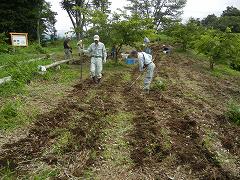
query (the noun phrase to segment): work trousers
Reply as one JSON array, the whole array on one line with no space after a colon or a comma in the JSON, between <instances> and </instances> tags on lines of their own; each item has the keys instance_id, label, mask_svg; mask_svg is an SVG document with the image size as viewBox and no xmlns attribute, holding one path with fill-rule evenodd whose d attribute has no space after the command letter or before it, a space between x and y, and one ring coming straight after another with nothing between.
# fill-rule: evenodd
<instances>
[{"instance_id":1,"label":"work trousers","mask_svg":"<svg viewBox=\"0 0 240 180\"><path fill-rule=\"evenodd\" d=\"M144 88L145 90L149 90L150 89L150 85L152 81L154 73L155 65L153 62L147 66L147 70L144 81Z\"/></svg>"},{"instance_id":2,"label":"work trousers","mask_svg":"<svg viewBox=\"0 0 240 180\"><path fill-rule=\"evenodd\" d=\"M93 57L91 58L91 62L90 71L91 77L95 77L95 75L98 79L102 77L102 71L103 67L102 58L100 57Z\"/></svg>"},{"instance_id":3,"label":"work trousers","mask_svg":"<svg viewBox=\"0 0 240 180\"><path fill-rule=\"evenodd\" d=\"M71 55L70 49L64 49L65 57L65 59L71 59L72 57L72 53Z\"/></svg>"}]
</instances>

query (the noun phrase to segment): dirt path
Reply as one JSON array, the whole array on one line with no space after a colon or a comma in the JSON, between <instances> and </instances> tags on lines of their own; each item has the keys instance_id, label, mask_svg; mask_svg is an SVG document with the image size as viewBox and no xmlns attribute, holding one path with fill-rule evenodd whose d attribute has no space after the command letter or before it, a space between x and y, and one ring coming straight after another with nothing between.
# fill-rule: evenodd
<instances>
[{"instance_id":1,"label":"dirt path","mask_svg":"<svg viewBox=\"0 0 240 180\"><path fill-rule=\"evenodd\" d=\"M126 84L137 76L137 71L128 68L117 70L110 70L105 73L104 80L100 85L94 85L88 80L74 86L73 91L51 112L39 116L38 120L30 130L28 135L16 142L3 145L0 154L0 176L23 179L34 177L64 179L186 179L239 179L240 174L239 163L240 154L239 150L240 128L224 118L225 105L230 97L238 100L240 95L237 80L216 80L216 78L206 74L202 69L206 66L200 63L196 65L194 61L177 54L170 56L165 56L156 60L157 70L155 75L165 79L167 86L166 91L154 90L148 95L142 93L140 82L130 91L125 91Z\"/></svg>"}]
</instances>

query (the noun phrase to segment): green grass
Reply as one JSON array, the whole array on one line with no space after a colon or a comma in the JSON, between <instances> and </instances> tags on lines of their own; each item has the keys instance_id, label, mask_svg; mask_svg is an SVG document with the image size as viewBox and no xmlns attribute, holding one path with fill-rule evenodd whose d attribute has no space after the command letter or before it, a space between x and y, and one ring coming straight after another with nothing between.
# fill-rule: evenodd
<instances>
[{"instance_id":1,"label":"green grass","mask_svg":"<svg viewBox=\"0 0 240 180\"><path fill-rule=\"evenodd\" d=\"M38 65L44 65L51 64L53 60L49 59L45 59L29 63L21 63L36 55L37 57L39 49L33 50L40 47L31 47L27 48L16 48L15 54L0 54L0 62L3 62L9 66L0 70L0 78L5 77L11 75L13 80L4 84L0 85L0 101L1 105L0 110L0 130L7 131L11 131L15 129L25 125L33 121L35 116L40 110L36 107L34 111L29 111L29 109L24 101L24 97L28 97L30 93L28 88L31 87L30 81L35 86L39 84L39 87L49 86L54 86L56 85L62 87L68 86L80 78L80 68L78 67L66 65L67 64L61 65L61 70L57 70L51 67L44 75L38 74ZM89 76L89 67L83 67L83 78L84 78ZM52 52L50 47L44 49L50 53ZM58 48L62 51L61 47L57 46L56 49ZM41 91L37 95L41 96ZM64 92L61 92L63 97ZM6 59L6 61L2 60Z\"/></svg>"},{"instance_id":2,"label":"green grass","mask_svg":"<svg viewBox=\"0 0 240 180\"><path fill-rule=\"evenodd\" d=\"M232 69L226 65L216 65L214 69L211 73L212 75L218 77L229 76L236 77L240 77L240 71L237 71Z\"/></svg>"},{"instance_id":3,"label":"green grass","mask_svg":"<svg viewBox=\"0 0 240 180\"><path fill-rule=\"evenodd\" d=\"M122 78L123 78L123 80L127 82L131 81L131 74L127 72L125 72L125 73Z\"/></svg>"},{"instance_id":4,"label":"green grass","mask_svg":"<svg viewBox=\"0 0 240 180\"><path fill-rule=\"evenodd\" d=\"M38 169L34 172L24 176L25 177L21 177L21 179L26 180L32 179L33 180L42 180L51 179L58 176L60 172L59 170L53 167L52 167L45 165L41 164Z\"/></svg>"},{"instance_id":5,"label":"green grass","mask_svg":"<svg viewBox=\"0 0 240 180\"><path fill-rule=\"evenodd\" d=\"M7 53L0 53L0 66L2 66L14 64L22 62L27 61L33 58L36 58L44 56L47 52L47 49L42 47L35 43L33 44L31 44L27 47L11 47L15 50L13 52Z\"/></svg>"},{"instance_id":6,"label":"green grass","mask_svg":"<svg viewBox=\"0 0 240 180\"><path fill-rule=\"evenodd\" d=\"M15 129L19 127L31 123L34 118L37 112L37 110L32 110L30 114L29 111L27 115L26 111L25 113L26 107L25 103L19 100L13 100L7 102L1 107L0 112L0 130L5 131L10 131Z\"/></svg>"},{"instance_id":7,"label":"green grass","mask_svg":"<svg viewBox=\"0 0 240 180\"><path fill-rule=\"evenodd\" d=\"M63 130L63 133L62 131L57 141L53 146L53 153L55 153L59 155L63 154L65 149L67 148L69 144L73 142L73 137L71 133L72 132L70 132L67 130Z\"/></svg>"},{"instance_id":8,"label":"green grass","mask_svg":"<svg viewBox=\"0 0 240 180\"><path fill-rule=\"evenodd\" d=\"M3 168L5 169L0 169L0 174L1 180L11 180L16 179L16 173L9 168Z\"/></svg>"},{"instance_id":9,"label":"green grass","mask_svg":"<svg viewBox=\"0 0 240 180\"><path fill-rule=\"evenodd\" d=\"M30 179L39 180L43 180L50 179L56 177L59 173L59 171L55 169L43 169L45 170L41 170L37 172L32 176L28 178ZM26 179L28 179L27 177Z\"/></svg>"},{"instance_id":10,"label":"green grass","mask_svg":"<svg viewBox=\"0 0 240 180\"><path fill-rule=\"evenodd\" d=\"M38 70L38 66L40 65L44 65L52 63L52 61L50 60L43 60L41 61L33 62L26 64L17 64L13 67L10 67L4 70L1 75L11 76L12 76L12 81L8 82L4 84L0 85L0 96L4 97L11 96L14 94L17 94L23 92L24 88L25 85L39 75L37 74ZM0 77L1 79L2 77L0 75Z\"/></svg>"},{"instance_id":11,"label":"green grass","mask_svg":"<svg viewBox=\"0 0 240 180\"><path fill-rule=\"evenodd\" d=\"M64 84L68 84L75 81L75 80L80 79L80 68L72 68L65 64L62 64L60 70L53 69L55 68L48 69L46 73L42 75L38 75L37 78L40 80L42 80L50 82ZM88 77L89 73L88 67L84 67L83 70L83 78Z\"/></svg>"},{"instance_id":12,"label":"green grass","mask_svg":"<svg viewBox=\"0 0 240 180\"><path fill-rule=\"evenodd\" d=\"M208 68L202 67L204 69L202 69L204 73L208 73L208 72L213 76L218 77L222 77L226 76L231 77L240 77L240 71L235 70L230 67L230 66L225 64L221 64L221 62L220 62L213 67L215 68L211 71L210 72L209 66L209 62L208 58L204 55L200 54L193 50L188 50L187 52L181 53L180 53L182 56L192 60L202 61L204 62L208 62L207 67Z\"/></svg>"},{"instance_id":13,"label":"green grass","mask_svg":"<svg viewBox=\"0 0 240 180\"><path fill-rule=\"evenodd\" d=\"M116 62L113 60L108 61L105 65L104 63L104 70L111 71L120 71L130 68L128 67L133 67L130 65L128 65L121 61Z\"/></svg>"},{"instance_id":14,"label":"green grass","mask_svg":"<svg viewBox=\"0 0 240 180\"><path fill-rule=\"evenodd\" d=\"M129 144L128 141L126 141L125 137L126 133L130 131L132 128L131 121L133 117L133 114L124 112L120 112L115 115L113 115L106 117L106 120L115 128L109 129L107 129L104 133L106 137L105 138L109 140L111 138L111 142L105 144L105 150L103 154L103 156L106 160L110 160L110 161L115 164L112 165L130 164L129 163L131 164L131 158L125 153L128 153Z\"/></svg>"}]
</instances>

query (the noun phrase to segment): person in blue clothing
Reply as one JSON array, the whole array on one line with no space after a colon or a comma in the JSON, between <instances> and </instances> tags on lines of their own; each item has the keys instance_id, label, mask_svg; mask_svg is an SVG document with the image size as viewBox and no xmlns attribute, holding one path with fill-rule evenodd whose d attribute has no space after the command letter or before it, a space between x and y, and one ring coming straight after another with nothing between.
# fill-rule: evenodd
<instances>
[{"instance_id":1,"label":"person in blue clothing","mask_svg":"<svg viewBox=\"0 0 240 180\"><path fill-rule=\"evenodd\" d=\"M132 57L137 59L139 63L139 71L141 72L145 70L145 68L147 72L146 73L144 81L144 86L143 88L146 93L149 93L150 87L150 85L152 81L154 73L155 65L153 62L153 60L152 55L149 54L145 52L139 52L134 50L134 51L131 52L131 55Z\"/></svg>"}]
</instances>

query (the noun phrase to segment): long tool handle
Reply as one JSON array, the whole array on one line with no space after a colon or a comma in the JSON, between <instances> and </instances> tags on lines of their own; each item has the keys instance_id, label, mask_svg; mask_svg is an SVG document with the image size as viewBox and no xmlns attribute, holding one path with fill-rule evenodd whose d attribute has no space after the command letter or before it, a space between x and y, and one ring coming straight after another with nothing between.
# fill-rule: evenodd
<instances>
[{"instance_id":1,"label":"long tool handle","mask_svg":"<svg viewBox=\"0 0 240 180\"><path fill-rule=\"evenodd\" d=\"M143 73L141 73L133 82L129 87L130 90L132 86L136 83L139 78L140 80L140 76L141 77Z\"/></svg>"},{"instance_id":2,"label":"long tool handle","mask_svg":"<svg viewBox=\"0 0 240 180\"><path fill-rule=\"evenodd\" d=\"M80 78L82 81L82 75L83 63L83 59L81 55L81 53L79 53L80 61L81 74Z\"/></svg>"}]
</instances>

